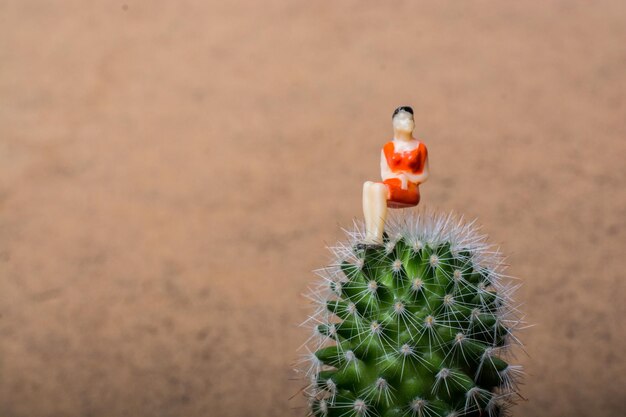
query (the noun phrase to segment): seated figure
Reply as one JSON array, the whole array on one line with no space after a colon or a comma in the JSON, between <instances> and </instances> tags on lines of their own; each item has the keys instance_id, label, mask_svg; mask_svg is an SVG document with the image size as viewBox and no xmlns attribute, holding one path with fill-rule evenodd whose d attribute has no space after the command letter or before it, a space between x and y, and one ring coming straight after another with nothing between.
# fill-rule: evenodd
<instances>
[{"instance_id":1,"label":"seated figure","mask_svg":"<svg viewBox=\"0 0 626 417\"><path fill-rule=\"evenodd\" d=\"M383 234L387 208L400 208L416 206L420 200L419 185L427 180L429 174L427 148L423 143L413 137L413 131L415 126L412 108L407 106L397 107L392 116L392 120L394 135L393 139L385 144L381 152L381 170L382 182L366 181L363 187L363 208L366 228L365 245L378 245L383 243Z\"/></svg>"}]
</instances>

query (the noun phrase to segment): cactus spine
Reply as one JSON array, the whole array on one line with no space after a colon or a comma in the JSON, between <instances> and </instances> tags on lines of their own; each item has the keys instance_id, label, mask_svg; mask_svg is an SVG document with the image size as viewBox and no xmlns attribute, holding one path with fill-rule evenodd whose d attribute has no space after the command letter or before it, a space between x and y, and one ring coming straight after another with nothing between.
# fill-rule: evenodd
<instances>
[{"instance_id":1,"label":"cactus spine","mask_svg":"<svg viewBox=\"0 0 626 417\"><path fill-rule=\"evenodd\" d=\"M384 247L358 250L356 244L364 235L359 223L348 233L348 240L330 248L335 259L329 266L316 271L323 280L309 293L316 306L316 311L307 322L314 328L303 360L310 383L305 392L309 398L310 414L317 417L401 417L503 416L513 401L521 368L509 363L511 356L508 348L518 341L513 334L522 322L510 297L516 288L503 273L503 260L499 252L486 243L486 237L478 233L472 223L466 224L455 216L407 210L387 220Z\"/></svg>"}]
</instances>

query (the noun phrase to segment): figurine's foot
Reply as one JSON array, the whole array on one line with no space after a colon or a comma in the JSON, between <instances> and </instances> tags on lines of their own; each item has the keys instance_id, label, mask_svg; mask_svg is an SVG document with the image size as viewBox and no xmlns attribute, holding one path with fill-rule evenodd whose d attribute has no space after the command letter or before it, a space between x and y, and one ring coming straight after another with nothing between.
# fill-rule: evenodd
<instances>
[{"instance_id":1,"label":"figurine's foot","mask_svg":"<svg viewBox=\"0 0 626 417\"><path fill-rule=\"evenodd\" d=\"M384 248L384 244L382 243L375 242L371 241L360 241L362 242L358 242L355 246L355 249L359 251L363 250L372 249L379 249Z\"/></svg>"}]
</instances>

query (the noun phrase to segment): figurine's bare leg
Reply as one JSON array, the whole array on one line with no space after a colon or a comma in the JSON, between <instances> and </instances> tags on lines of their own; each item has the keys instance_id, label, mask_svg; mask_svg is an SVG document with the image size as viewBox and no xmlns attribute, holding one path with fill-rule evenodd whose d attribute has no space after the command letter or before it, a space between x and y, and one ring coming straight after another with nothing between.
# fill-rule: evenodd
<instances>
[{"instance_id":1,"label":"figurine's bare leg","mask_svg":"<svg viewBox=\"0 0 626 417\"><path fill-rule=\"evenodd\" d=\"M382 240L387 210L387 202L388 190L386 184L367 181L363 187L363 209L366 228L366 233L365 240L367 243L382 244Z\"/></svg>"},{"instance_id":2,"label":"figurine's bare leg","mask_svg":"<svg viewBox=\"0 0 626 417\"><path fill-rule=\"evenodd\" d=\"M370 198L370 189L373 182L371 181L366 181L363 185L362 200L363 212L366 230L365 231L368 238L370 234L373 227L372 222Z\"/></svg>"}]
</instances>

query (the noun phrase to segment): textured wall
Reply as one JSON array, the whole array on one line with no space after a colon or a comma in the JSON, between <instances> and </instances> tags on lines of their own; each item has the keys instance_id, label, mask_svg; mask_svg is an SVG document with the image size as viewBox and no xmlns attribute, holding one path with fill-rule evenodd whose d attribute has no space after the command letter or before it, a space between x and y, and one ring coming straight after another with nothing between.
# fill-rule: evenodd
<instances>
[{"instance_id":1,"label":"textured wall","mask_svg":"<svg viewBox=\"0 0 626 417\"><path fill-rule=\"evenodd\" d=\"M626 395L624 272L626 193L626 4L622 1L433 2L391 1L294 2L290 1L54 1L0 0L0 415L5 416L186 416L304 416L302 398L288 399L300 386L289 370L306 335L297 325L309 308L300 294L314 277L310 271L328 261L324 245L342 237L340 228L361 215L361 183L378 176L379 147L391 137L390 116L395 105L410 104L416 109L417 133L429 146L432 177L423 188L422 204L479 218L485 230L510 258L510 273L525 280L519 295L535 327L522 334L528 354L519 353L529 375L515 416L577 417L622 414Z\"/></svg>"}]
</instances>

